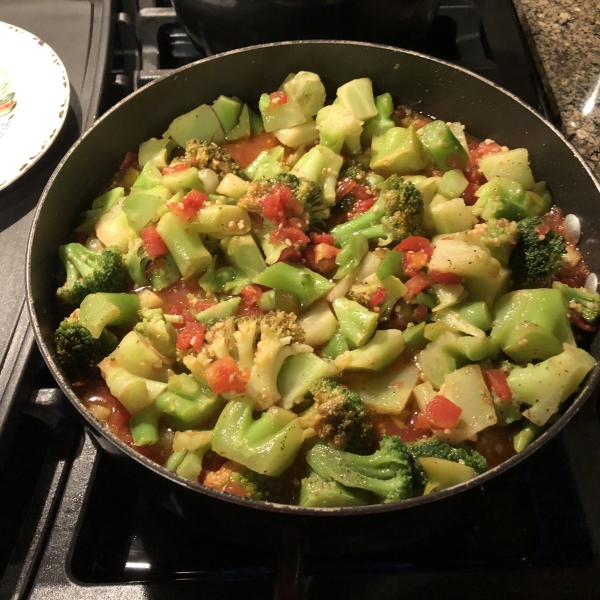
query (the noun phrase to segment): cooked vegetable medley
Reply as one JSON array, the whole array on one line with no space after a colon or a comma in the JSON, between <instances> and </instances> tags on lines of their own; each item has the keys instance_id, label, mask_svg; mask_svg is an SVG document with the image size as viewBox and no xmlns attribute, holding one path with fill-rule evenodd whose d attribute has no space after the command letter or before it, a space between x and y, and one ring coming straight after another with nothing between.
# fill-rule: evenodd
<instances>
[{"instance_id":1,"label":"cooked vegetable medley","mask_svg":"<svg viewBox=\"0 0 600 600\"><path fill-rule=\"evenodd\" d=\"M55 332L56 352L88 410L122 440L183 478L241 497L313 507L343 507L394 502L439 491L471 479L522 450L553 420L596 363L575 341L594 329L600 310L600 294L584 287L588 271L544 182L535 182L525 148L509 149L489 140L480 143L465 133L463 125L431 119L394 104L389 93L374 97L370 79L355 79L338 88L334 103L326 105L326 90L316 73L291 73L276 92L261 94L258 113L236 98L222 97L175 119L161 138L152 138L128 155L111 184L83 215L72 241L59 249L66 276L56 294L68 315Z\"/></svg>"}]
</instances>

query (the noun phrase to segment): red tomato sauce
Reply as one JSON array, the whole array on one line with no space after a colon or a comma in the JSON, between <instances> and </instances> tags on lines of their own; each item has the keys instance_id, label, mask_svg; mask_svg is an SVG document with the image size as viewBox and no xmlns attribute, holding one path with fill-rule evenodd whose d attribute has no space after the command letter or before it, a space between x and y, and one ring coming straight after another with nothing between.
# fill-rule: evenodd
<instances>
[{"instance_id":1,"label":"red tomato sauce","mask_svg":"<svg viewBox=\"0 0 600 600\"><path fill-rule=\"evenodd\" d=\"M224 144L222 147L224 151L230 154L241 168L246 168L262 151L272 149L280 144L276 137L271 133L262 132L246 140L239 142Z\"/></svg>"}]
</instances>

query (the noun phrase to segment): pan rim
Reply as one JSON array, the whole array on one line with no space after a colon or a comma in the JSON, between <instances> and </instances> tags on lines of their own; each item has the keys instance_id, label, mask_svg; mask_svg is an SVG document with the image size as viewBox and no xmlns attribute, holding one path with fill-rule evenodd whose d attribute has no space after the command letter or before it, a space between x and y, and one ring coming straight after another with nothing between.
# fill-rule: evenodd
<instances>
[{"instance_id":1,"label":"pan rim","mask_svg":"<svg viewBox=\"0 0 600 600\"><path fill-rule=\"evenodd\" d=\"M556 127L536 111L511 92L479 75L452 63L417 52L385 45L343 40L299 40L256 45L214 55L183 66L135 91L112 107L95 122L73 145L61 160L49 179L40 197L34 216L28 240L26 262L26 292L28 309L37 345L46 364L65 395L95 433L144 467L186 489L237 505L262 511L313 517L340 517L377 514L424 506L474 488L512 468L532 454L561 431L586 402L600 380L600 366L598 362L589 374L585 385L558 420L524 450L504 462L469 481L433 494L413 498L394 503L347 508L311 508L246 499L187 480L147 458L127 445L105 427L86 409L46 347L38 320L33 298L31 273L33 244L37 227L46 198L56 178L69 158L92 131L125 103L152 86L202 64L228 56L266 48L297 45L340 45L384 49L400 55L409 55L445 66L474 78L507 96L527 110L553 132L570 151L583 167L600 193L600 184L589 166L573 146ZM600 360L599 339L597 335L591 347Z\"/></svg>"}]
</instances>

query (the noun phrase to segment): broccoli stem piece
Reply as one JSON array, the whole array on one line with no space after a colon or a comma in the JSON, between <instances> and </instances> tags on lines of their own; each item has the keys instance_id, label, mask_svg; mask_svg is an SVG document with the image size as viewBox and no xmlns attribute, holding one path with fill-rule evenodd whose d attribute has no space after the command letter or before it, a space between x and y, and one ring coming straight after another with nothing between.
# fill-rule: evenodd
<instances>
[{"instance_id":1,"label":"broccoli stem piece","mask_svg":"<svg viewBox=\"0 0 600 600\"><path fill-rule=\"evenodd\" d=\"M212 431L186 431L176 433L173 442L173 453L167 462L167 469L174 471L180 476L193 482L197 482L202 470L202 464L204 456L211 448Z\"/></svg>"},{"instance_id":2,"label":"broccoli stem piece","mask_svg":"<svg viewBox=\"0 0 600 600\"><path fill-rule=\"evenodd\" d=\"M372 312L357 302L343 298L339 298L333 302L333 308L339 323L340 330L353 348L357 348L366 344L372 337L376 329L379 316L377 313Z\"/></svg>"},{"instance_id":3,"label":"broccoli stem piece","mask_svg":"<svg viewBox=\"0 0 600 600\"><path fill-rule=\"evenodd\" d=\"M283 262L279 262L270 266L261 273L253 278L253 283L266 286L274 289L289 292L295 295L298 299L302 308L307 307L319 298L325 295L334 285L324 277L313 271L305 267L297 267Z\"/></svg>"},{"instance_id":4,"label":"broccoli stem piece","mask_svg":"<svg viewBox=\"0 0 600 600\"><path fill-rule=\"evenodd\" d=\"M180 273L173 255L169 253L163 257L156 259L153 263L153 268L148 273L151 287L156 291L159 291L173 285L180 277Z\"/></svg>"},{"instance_id":5,"label":"broccoli stem piece","mask_svg":"<svg viewBox=\"0 0 600 600\"><path fill-rule=\"evenodd\" d=\"M516 452L521 452L543 431L543 427L536 425L529 421L524 421L521 425L520 430L513 435L513 446Z\"/></svg>"},{"instance_id":6,"label":"broccoli stem piece","mask_svg":"<svg viewBox=\"0 0 600 600\"><path fill-rule=\"evenodd\" d=\"M495 316L490 336L499 343L503 351L516 362L528 363L535 359L544 360L561 352L563 342L574 343L573 335L561 293L556 289L536 289L532 290L518 290L505 295L498 300L494 308Z\"/></svg>"},{"instance_id":7,"label":"broccoli stem piece","mask_svg":"<svg viewBox=\"0 0 600 600\"><path fill-rule=\"evenodd\" d=\"M307 453L306 460L310 467L322 477L329 480L333 480L347 487L360 489L373 493L384 503L388 503L403 500L413 496L413 476L411 460L405 446L397 436L384 437L380 445L380 449L368 456L362 456L343 451L324 444L317 444Z\"/></svg>"},{"instance_id":8,"label":"broccoli stem piece","mask_svg":"<svg viewBox=\"0 0 600 600\"><path fill-rule=\"evenodd\" d=\"M123 187L116 187L97 198L92 203L92 208L82 214L83 221L75 230L76 233L92 234L94 231L96 223L101 216L105 214L117 203L124 198L125 193Z\"/></svg>"},{"instance_id":9,"label":"broccoli stem piece","mask_svg":"<svg viewBox=\"0 0 600 600\"><path fill-rule=\"evenodd\" d=\"M337 97L339 104L352 112L356 117L362 121L366 121L376 116L378 112L374 99L372 81L368 78L360 78L349 81L337 89Z\"/></svg>"},{"instance_id":10,"label":"broccoli stem piece","mask_svg":"<svg viewBox=\"0 0 600 600\"><path fill-rule=\"evenodd\" d=\"M334 364L341 370L359 370L380 371L392 363L404 351L404 339L402 334L399 330L389 329L387 330L377 330L371 340L361 347L345 352L337 357Z\"/></svg>"},{"instance_id":11,"label":"broccoli stem piece","mask_svg":"<svg viewBox=\"0 0 600 600\"><path fill-rule=\"evenodd\" d=\"M315 183L322 189L325 205L332 206L335 202L337 177L343 164L343 158L330 149L321 145L317 145L312 148L298 160L292 169L291 173L302 179L306 179Z\"/></svg>"},{"instance_id":12,"label":"broccoli stem piece","mask_svg":"<svg viewBox=\"0 0 600 600\"><path fill-rule=\"evenodd\" d=\"M154 404L148 406L132 415L130 422L130 428L134 443L137 446L152 445L157 443L159 439L158 425L160 416L160 412Z\"/></svg>"},{"instance_id":13,"label":"broccoli stem piece","mask_svg":"<svg viewBox=\"0 0 600 600\"><path fill-rule=\"evenodd\" d=\"M301 485L299 501L299 505L304 507L319 508L333 508L363 506L373 503L373 497L367 492L357 489L348 488L344 486L336 481L323 478L316 472L311 470L311 473L301 481Z\"/></svg>"},{"instance_id":14,"label":"broccoli stem piece","mask_svg":"<svg viewBox=\"0 0 600 600\"><path fill-rule=\"evenodd\" d=\"M80 306L79 319L80 323L90 331L93 338L98 339L106 326L117 326L124 325L132 321L137 317L137 313L139 309L139 302L138 297L134 294L96 293L85 297Z\"/></svg>"},{"instance_id":15,"label":"broccoli stem piece","mask_svg":"<svg viewBox=\"0 0 600 600\"><path fill-rule=\"evenodd\" d=\"M391 118L394 108L392 97L388 92L379 96L375 99L375 103L377 111L377 115L365 122L361 139L363 143L370 143L373 137L382 135L395 126L393 119Z\"/></svg>"},{"instance_id":16,"label":"broccoli stem piece","mask_svg":"<svg viewBox=\"0 0 600 600\"><path fill-rule=\"evenodd\" d=\"M158 232L164 241L176 264L179 271L184 279L190 279L198 276L206 270L211 263L212 257L205 247L199 235L189 231L187 225L179 220L172 212L167 212L160 220L157 225Z\"/></svg>"},{"instance_id":17,"label":"broccoli stem piece","mask_svg":"<svg viewBox=\"0 0 600 600\"><path fill-rule=\"evenodd\" d=\"M561 403L574 393L585 377L596 364L595 359L584 350L565 343L561 353L535 365L530 364L525 367L515 367L508 376L508 384L516 401L528 404L532 407L524 411L522 415L538 426L544 426L550 417L557 412Z\"/></svg>"},{"instance_id":18,"label":"broccoli stem piece","mask_svg":"<svg viewBox=\"0 0 600 600\"><path fill-rule=\"evenodd\" d=\"M322 350L320 355L333 360L338 356L349 350L349 346L345 337L339 328L338 328Z\"/></svg>"},{"instance_id":19,"label":"broccoli stem piece","mask_svg":"<svg viewBox=\"0 0 600 600\"><path fill-rule=\"evenodd\" d=\"M333 279L341 279L352 272L360 263L363 258L369 250L369 245L367 237L362 232L356 232L344 239L341 245L341 250L334 259L338 267Z\"/></svg>"},{"instance_id":20,"label":"broccoli stem piece","mask_svg":"<svg viewBox=\"0 0 600 600\"><path fill-rule=\"evenodd\" d=\"M281 475L294 461L303 441L302 429L298 418L293 413L277 407L272 407L262 413L258 420L253 420L251 404L239 401L230 401L222 412L213 430L212 449L218 454L245 466L253 471L274 477Z\"/></svg>"},{"instance_id":21,"label":"broccoli stem piece","mask_svg":"<svg viewBox=\"0 0 600 600\"><path fill-rule=\"evenodd\" d=\"M352 111L340 105L329 105L321 109L317 115L316 120L316 125L319 132L319 140L321 145L330 149L338 155L341 151L345 143L351 153L356 154L361 151L360 136L362 132L362 122L354 115Z\"/></svg>"},{"instance_id":22,"label":"broccoli stem piece","mask_svg":"<svg viewBox=\"0 0 600 600\"><path fill-rule=\"evenodd\" d=\"M385 173L413 173L424 169L429 161L429 156L416 132L415 126L411 124L408 129L400 127L392 127L379 136L374 137L372 141L372 152L369 167L375 171Z\"/></svg>"},{"instance_id":23,"label":"broccoli stem piece","mask_svg":"<svg viewBox=\"0 0 600 600\"><path fill-rule=\"evenodd\" d=\"M251 224L249 215L247 211L239 206L233 205L225 205L211 204L203 206L188 226L191 231L215 237L220 238L227 236L247 234L251 228Z\"/></svg>"},{"instance_id":24,"label":"broccoli stem piece","mask_svg":"<svg viewBox=\"0 0 600 600\"><path fill-rule=\"evenodd\" d=\"M57 290L57 297L66 303L78 306L87 294L99 292L121 292L126 288L129 282L129 277L123 262L122 254L117 248L109 247L99 253L89 250L84 246L78 243L71 243L60 247L59 256L66 270L66 283Z\"/></svg>"},{"instance_id":25,"label":"broccoli stem piece","mask_svg":"<svg viewBox=\"0 0 600 600\"><path fill-rule=\"evenodd\" d=\"M468 156L466 151L454 135L448 126L444 121L436 120L425 125L422 130L421 140L433 158L438 168L443 171L447 171L455 168L464 169L468 162Z\"/></svg>"},{"instance_id":26,"label":"broccoli stem piece","mask_svg":"<svg viewBox=\"0 0 600 600\"><path fill-rule=\"evenodd\" d=\"M235 315L236 312L241 301L241 297L236 297L221 301L215 305L208 308L200 312L196 316L196 321L203 323L207 323L214 319L223 319Z\"/></svg>"}]
</instances>

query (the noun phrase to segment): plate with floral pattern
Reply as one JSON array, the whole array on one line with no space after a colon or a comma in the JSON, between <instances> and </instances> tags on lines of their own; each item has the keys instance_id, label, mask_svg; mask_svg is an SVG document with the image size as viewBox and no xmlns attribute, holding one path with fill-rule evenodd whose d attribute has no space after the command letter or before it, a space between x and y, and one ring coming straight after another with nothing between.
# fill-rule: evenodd
<instances>
[{"instance_id":1,"label":"plate with floral pattern","mask_svg":"<svg viewBox=\"0 0 600 600\"><path fill-rule=\"evenodd\" d=\"M21 176L40 159L56 138L64 122L68 110L70 93L68 77L63 64L58 56L46 43L27 31L0 21L0 190L5 188Z\"/></svg>"}]
</instances>

